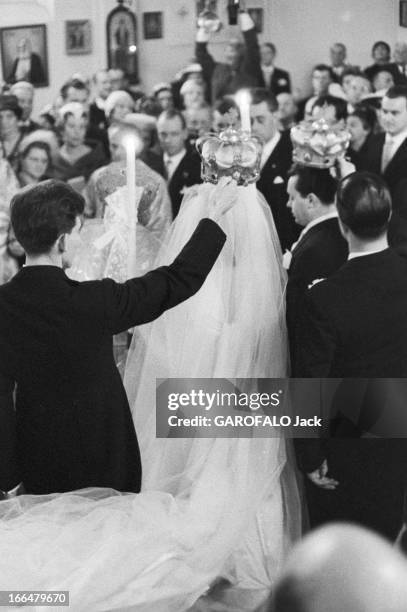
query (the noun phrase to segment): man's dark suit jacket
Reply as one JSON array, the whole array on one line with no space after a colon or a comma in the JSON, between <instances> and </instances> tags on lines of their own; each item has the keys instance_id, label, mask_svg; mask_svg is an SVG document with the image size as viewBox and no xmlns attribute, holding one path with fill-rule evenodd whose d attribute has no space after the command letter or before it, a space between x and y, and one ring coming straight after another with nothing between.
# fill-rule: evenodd
<instances>
[{"instance_id":1,"label":"man's dark suit jacket","mask_svg":"<svg viewBox=\"0 0 407 612\"><path fill-rule=\"evenodd\" d=\"M108 122L104 111L97 106L96 102L92 102L89 106L89 123L94 126L105 131L108 127Z\"/></svg>"},{"instance_id":2,"label":"man's dark suit jacket","mask_svg":"<svg viewBox=\"0 0 407 612\"><path fill-rule=\"evenodd\" d=\"M272 152L261 171L260 178L257 183L257 188L264 196L271 209L282 249L289 249L298 237L301 229L295 222L291 212L287 206L288 197L286 193L288 174L292 164L292 145L288 130L281 133L281 138Z\"/></svg>"},{"instance_id":3,"label":"man's dark suit jacket","mask_svg":"<svg viewBox=\"0 0 407 612\"><path fill-rule=\"evenodd\" d=\"M291 85L290 76L288 72L279 68L274 68L271 79L269 88L268 89L276 96L281 93L291 93ZM261 75L259 85L261 87L266 87L263 74L260 69Z\"/></svg>"},{"instance_id":4,"label":"man's dark suit jacket","mask_svg":"<svg viewBox=\"0 0 407 612\"><path fill-rule=\"evenodd\" d=\"M227 95L235 94L239 89L244 88L258 87L261 81L260 56L256 30L253 28L243 32L246 47L244 55L236 71L228 64L216 62L208 51L206 42L196 42L195 53L197 61L201 64L205 81L211 89L211 98L213 103Z\"/></svg>"},{"instance_id":5,"label":"man's dark suit jacket","mask_svg":"<svg viewBox=\"0 0 407 612\"><path fill-rule=\"evenodd\" d=\"M290 339L292 361L294 360L295 344L295 329L303 298L307 291L309 285L316 280L328 277L339 269L346 261L348 254L348 246L341 234L337 218L331 218L320 222L309 229L300 240L292 253L292 258L288 273L287 296L287 322Z\"/></svg>"},{"instance_id":6,"label":"man's dark suit jacket","mask_svg":"<svg viewBox=\"0 0 407 612\"><path fill-rule=\"evenodd\" d=\"M315 285L307 293L298 329L297 344L299 348L295 375L307 377L407 377L407 371L407 268L407 260L389 248L378 253L355 258L349 261L326 280Z\"/></svg>"},{"instance_id":7,"label":"man's dark suit jacket","mask_svg":"<svg viewBox=\"0 0 407 612\"><path fill-rule=\"evenodd\" d=\"M378 530L392 539L401 525L407 456L406 440L360 438L372 429L362 423L370 420L376 408L383 409L376 379L403 378L407 376L407 260L389 248L381 252L356 258L349 261L334 274L308 291L298 329L295 374L299 377L317 377L345 378L335 410L335 426L331 434L338 439L296 441L297 456L303 471L310 472L317 468L324 457L328 458L330 473L339 480L340 486L334 491L323 491L306 481L312 526L328 520L354 520ZM366 396L359 410L364 419L358 419L356 428L342 413L348 411L352 395L345 398L343 393L352 382L348 379L361 379L360 384L366 384Z\"/></svg>"},{"instance_id":8,"label":"man's dark suit jacket","mask_svg":"<svg viewBox=\"0 0 407 612\"><path fill-rule=\"evenodd\" d=\"M219 254L225 241L225 235L215 223L207 219L201 221L193 236L172 264L120 285L109 279L80 283L69 279L61 268L50 266L25 267L8 283L0 288L0 490L9 490L22 480L28 493L43 494L73 490L91 486L110 487L117 490L138 492L141 484L141 463L136 435L125 391L113 358L112 336L135 326L154 320L165 311L193 295L201 286ZM10 406L16 384L16 425Z\"/></svg>"},{"instance_id":9,"label":"man's dark suit jacket","mask_svg":"<svg viewBox=\"0 0 407 612\"><path fill-rule=\"evenodd\" d=\"M359 166L359 170L366 170L381 175L387 184L391 192L393 208L393 214L390 222L389 233L389 241L391 245L398 249L404 250L407 255L407 175L406 171L407 165L407 139L404 140L389 163L383 174L381 171L381 164L384 142L385 144L385 134L381 133L371 137L365 153L360 159Z\"/></svg>"},{"instance_id":10,"label":"man's dark suit jacket","mask_svg":"<svg viewBox=\"0 0 407 612\"><path fill-rule=\"evenodd\" d=\"M191 149L187 149L185 156L181 160L174 173L168 183L168 189L172 205L173 218L175 218L179 211L183 197L183 189L197 184L202 183L201 172L201 159L197 152Z\"/></svg>"}]
</instances>

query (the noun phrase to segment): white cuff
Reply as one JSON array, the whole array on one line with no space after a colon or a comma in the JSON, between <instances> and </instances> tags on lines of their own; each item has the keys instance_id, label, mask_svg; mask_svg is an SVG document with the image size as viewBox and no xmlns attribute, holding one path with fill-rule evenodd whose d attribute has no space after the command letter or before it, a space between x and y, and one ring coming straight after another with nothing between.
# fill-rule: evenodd
<instances>
[{"instance_id":1,"label":"white cuff","mask_svg":"<svg viewBox=\"0 0 407 612\"><path fill-rule=\"evenodd\" d=\"M242 31L245 32L254 28L256 26L255 25L252 19L248 13L244 12L243 13L239 13L240 25Z\"/></svg>"},{"instance_id":2,"label":"white cuff","mask_svg":"<svg viewBox=\"0 0 407 612\"><path fill-rule=\"evenodd\" d=\"M210 37L209 33L203 28L199 28L197 31L196 38L196 42L206 43L209 41Z\"/></svg>"},{"instance_id":3,"label":"white cuff","mask_svg":"<svg viewBox=\"0 0 407 612\"><path fill-rule=\"evenodd\" d=\"M3 493L5 499L16 497L20 488L22 484L22 482L20 482L17 486L12 489L8 491L1 491L1 493Z\"/></svg>"}]
</instances>

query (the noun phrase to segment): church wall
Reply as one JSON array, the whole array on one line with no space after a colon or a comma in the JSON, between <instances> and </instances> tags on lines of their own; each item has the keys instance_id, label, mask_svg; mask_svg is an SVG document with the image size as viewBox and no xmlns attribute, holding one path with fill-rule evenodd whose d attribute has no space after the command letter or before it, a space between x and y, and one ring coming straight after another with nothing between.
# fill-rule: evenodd
<instances>
[{"instance_id":1,"label":"church wall","mask_svg":"<svg viewBox=\"0 0 407 612\"><path fill-rule=\"evenodd\" d=\"M407 40L407 29L398 26L398 0L340 0L247 0L247 6L255 8L263 7L265 14L265 27L260 39L273 41L278 47L277 64L291 71L295 87L300 89L303 96L307 94L308 79L312 65L321 61L329 61L329 47L332 42L341 41L347 45L350 62L364 66L370 64L370 48L375 40L384 39L393 45L396 40ZM97 68L106 66L106 18L110 10L116 6L115 0L0 0L0 27L46 23L48 32L48 53L50 77L50 87L36 89L35 112L54 98L63 82L75 71L90 76ZM148 92L156 82L171 79L176 71L193 59L193 41L195 30L195 0L132 0L132 7L138 18L139 69L143 88ZM90 19L92 23L93 51L89 55L69 56L65 54L65 23L69 19ZM143 34L142 14L146 11L163 11L163 39L145 40ZM239 30L233 27L227 27L215 36L210 48L217 59L222 59L224 41ZM225 7L227 0L218 0L222 21L227 22Z\"/></svg>"}]
</instances>

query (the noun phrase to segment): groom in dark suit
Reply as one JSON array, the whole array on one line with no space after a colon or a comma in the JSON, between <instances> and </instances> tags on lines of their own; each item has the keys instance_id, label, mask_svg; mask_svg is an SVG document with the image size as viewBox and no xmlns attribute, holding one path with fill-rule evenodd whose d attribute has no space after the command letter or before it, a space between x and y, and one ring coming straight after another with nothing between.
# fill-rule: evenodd
<instances>
[{"instance_id":1,"label":"groom in dark suit","mask_svg":"<svg viewBox=\"0 0 407 612\"><path fill-rule=\"evenodd\" d=\"M291 247L291 251L285 254L283 262L288 272L287 295L287 324L290 340L291 359L294 360L295 344L295 330L303 299L309 286L313 283L325 278L336 272L347 259L348 246L340 231L335 201L337 181L331 174L329 169L314 168L296 164L291 171L288 182L287 191L289 197L288 205L297 224L303 227L300 237Z\"/></svg>"},{"instance_id":2,"label":"groom in dark suit","mask_svg":"<svg viewBox=\"0 0 407 612\"><path fill-rule=\"evenodd\" d=\"M141 484L141 466L138 444L124 388L113 358L112 336L134 326L152 321L199 290L222 248L226 237L215 221L232 205L223 198L214 200L210 218L202 220L190 240L172 264L121 284L108 279L81 283L69 279L62 268L69 265L78 239L84 204L83 198L65 183L51 180L22 191L13 198L11 218L16 237L27 253L27 265L8 283L0 288L0 489L5 497L22 482L27 493L42 494L67 491L88 487L109 487L116 490L138 492Z\"/></svg>"},{"instance_id":3,"label":"groom in dark suit","mask_svg":"<svg viewBox=\"0 0 407 612\"><path fill-rule=\"evenodd\" d=\"M388 396L385 378L407 378L407 260L388 248L386 235L391 211L391 197L381 177L367 173L354 173L341 181L336 196L341 229L349 245L349 261L327 279L317 284L308 291L298 328L295 373L298 377L343 378L331 408L331 438L324 440L298 440L296 445L300 466L308 474L307 491L312 525L335 519L359 521L394 539L402 521L407 461L406 431L397 431L397 421L384 434L375 427L389 409L394 410L395 399Z\"/></svg>"}]
</instances>

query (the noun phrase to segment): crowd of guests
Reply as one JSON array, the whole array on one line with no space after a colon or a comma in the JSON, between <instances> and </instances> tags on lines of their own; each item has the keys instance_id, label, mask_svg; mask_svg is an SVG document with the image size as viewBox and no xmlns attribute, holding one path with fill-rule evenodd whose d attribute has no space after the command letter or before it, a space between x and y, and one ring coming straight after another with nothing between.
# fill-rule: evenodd
<instances>
[{"instance_id":1,"label":"crowd of guests","mask_svg":"<svg viewBox=\"0 0 407 612\"><path fill-rule=\"evenodd\" d=\"M309 97L295 96L289 73L275 65L277 50L271 42L259 45L254 24L247 12L240 13L241 39L231 40L226 47L224 62L215 62L209 50L210 36L202 27L197 31L195 60L168 83L157 83L150 95L130 87L122 70L99 70L90 80L74 74L62 86L57 99L32 120L34 86L24 81L4 86L0 98L1 207L0 228L1 282L6 282L24 261L24 255L7 222L7 207L13 190L53 177L68 182L86 196L86 217L103 217L104 207L100 205L94 184L102 168L111 168L112 163L126 164L121 136L123 125L131 125L138 133L143 146L137 156L159 180L164 190L168 189L170 204L162 232L178 214L185 188L201 182L201 163L194 145L201 135L239 125L239 110L233 95L242 88L250 88L252 132L263 141L260 178L257 186L271 208L288 273L287 316L293 374L302 377L403 377L407 375L407 326L404 315L407 304L407 163L407 43L396 43L393 54L387 42L379 41L372 46L372 64L364 69L349 64L345 45L336 42L330 49L331 64L319 63L312 68ZM294 164L290 128L303 119L324 120L329 124L342 124L351 132L347 157L353 165L340 164L335 171ZM395 482L394 475L405 458L403 449L392 455L386 446L379 453L389 468L371 474L384 501L388 500L393 510L402 506L403 474ZM328 475L326 451L316 447L299 450L299 463L317 488L336 490L336 484ZM393 538L400 525L380 520L389 511L385 503L379 510L372 507L358 520ZM335 508L343 513L335 518L354 519L346 509L352 507L348 488L346 504L329 492L329 513ZM337 454L357 462L360 449L343 447ZM312 525L323 523L320 513L313 523L313 492L308 492ZM371 454L358 458L368 471ZM345 179L350 170L360 171ZM318 498L318 512L324 503Z\"/></svg>"}]
</instances>

